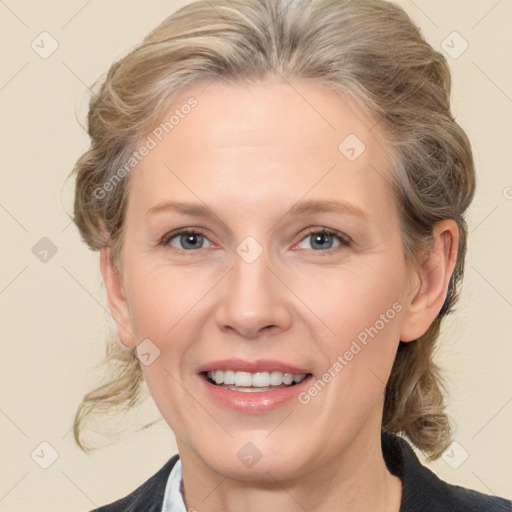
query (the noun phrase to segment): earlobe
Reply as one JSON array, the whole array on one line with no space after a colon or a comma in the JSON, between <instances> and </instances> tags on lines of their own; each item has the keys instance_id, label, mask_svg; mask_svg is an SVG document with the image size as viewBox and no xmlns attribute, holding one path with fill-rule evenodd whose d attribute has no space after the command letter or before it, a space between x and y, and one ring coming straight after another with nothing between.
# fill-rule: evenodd
<instances>
[{"instance_id":1,"label":"earlobe","mask_svg":"<svg viewBox=\"0 0 512 512\"><path fill-rule=\"evenodd\" d=\"M129 309L125 293L121 274L115 268L112 260L110 247L107 247L100 250L100 267L107 294L110 311L114 320L121 343L127 347L135 347L135 342L132 330Z\"/></svg>"},{"instance_id":2,"label":"earlobe","mask_svg":"<svg viewBox=\"0 0 512 512\"><path fill-rule=\"evenodd\" d=\"M433 231L434 242L433 247L423 263L414 272L414 278L415 284L409 293L400 340L405 342L415 340L424 334L435 319L442 307L446 297L450 280L454 270L457 260L459 232L456 222L450 219L446 219L437 223Z\"/></svg>"}]
</instances>

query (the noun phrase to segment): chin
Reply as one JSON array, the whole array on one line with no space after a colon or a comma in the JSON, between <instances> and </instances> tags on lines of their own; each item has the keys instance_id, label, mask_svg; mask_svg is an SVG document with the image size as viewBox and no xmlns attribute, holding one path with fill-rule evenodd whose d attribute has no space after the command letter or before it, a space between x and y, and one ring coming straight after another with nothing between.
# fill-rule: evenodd
<instances>
[{"instance_id":1,"label":"chin","mask_svg":"<svg viewBox=\"0 0 512 512\"><path fill-rule=\"evenodd\" d=\"M254 435L246 432L242 435L236 435L226 443L218 443L214 446L198 446L195 451L200 457L204 464L217 473L235 480L250 481L272 482L292 479L300 473L302 468L305 473L310 466L313 455L310 450L305 451L303 447L312 445L304 440L296 440L293 446L282 442L276 435L274 442L264 438L269 434L260 432Z\"/></svg>"}]
</instances>

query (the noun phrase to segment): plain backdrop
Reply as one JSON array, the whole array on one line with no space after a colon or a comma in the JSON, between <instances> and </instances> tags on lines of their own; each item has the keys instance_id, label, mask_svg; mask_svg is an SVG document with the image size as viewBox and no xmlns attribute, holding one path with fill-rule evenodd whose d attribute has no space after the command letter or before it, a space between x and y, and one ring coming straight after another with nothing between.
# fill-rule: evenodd
<instances>
[{"instance_id":1,"label":"plain backdrop","mask_svg":"<svg viewBox=\"0 0 512 512\"><path fill-rule=\"evenodd\" d=\"M105 334L111 326L99 272L98 255L87 250L70 219L73 183L65 180L78 157L88 148L88 138L76 118L84 123L90 86L113 62L186 1L80 0L44 1L0 0L1 60L0 72L1 159L0 220L3 234L0 292L2 340L0 414L1 447L0 510L14 512L85 511L128 494L161 467L176 450L173 434L163 421L143 430L144 423L160 418L150 399L142 408L120 421L126 431L119 441L87 456L75 445L71 431L74 412L83 395L95 386L101 373L96 367L104 354ZM430 44L447 54L453 73L453 111L472 141L478 171L478 191L469 215L470 239L465 282L457 312L444 328L436 361L445 369L449 393L448 410L456 426L456 443L444 457L428 465L444 480L484 492L512 498L512 274L510 262L512 251L512 98L512 69L510 65L512 4L509 0L450 1L402 0L401 4L422 29Z\"/></svg>"}]
</instances>

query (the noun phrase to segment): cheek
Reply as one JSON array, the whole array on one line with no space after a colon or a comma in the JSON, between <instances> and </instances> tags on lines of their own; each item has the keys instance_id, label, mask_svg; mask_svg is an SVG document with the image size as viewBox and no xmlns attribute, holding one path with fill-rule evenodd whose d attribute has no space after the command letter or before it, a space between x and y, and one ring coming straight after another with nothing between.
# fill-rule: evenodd
<instances>
[{"instance_id":1,"label":"cheek","mask_svg":"<svg viewBox=\"0 0 512 512\"><path fill-rule=\"evenodd\" d=\"M330 272L330 279L317 280L323 286L309 287L303 286L299 291L327 328L320 328L314 334L323 354L324 373L319 378L327 382L327 392L322 391L324 404L329 403L329 407L320 407L321 401L315 402L318 409L315 414L323 414L322 410L336 411L334 415L339 415L340 421L349 409L355 415L357 410L362 416L367 413L383 391L392 367L399 341L407 279L406 268L400 253L391 258L376 257L359 266Z\"/></svg>"},{"instance_id":2,"label":"cheek","mask_svg":"<svg viewBox=\"0 0 512 512\"><path fill-rule=\"evenodd\" d=\"M157 267L148 272L149 266L141 263L133 266L131 273L127 271L127 281L129 285L127 292L129 299L132 324L138 340L145 338L154 338L156 342L170 337L183 319L195 314L194 310L199 306L199 302L204 293L204 282L185 270L168 267Z\"/></svg>"},{"instance_id":3,"label":"cheek","mask_svg":"<svg viewBox=\"0 0 512 512\"><path fill-rule=\"evenodd\" d=\"M187 399L180 384L189 373L194 371L199 358L197 341L203 338L202 332L211 304L207 292L215 282L214 275L198 277L197 272L192 269L179 269L164 265L155 265L150 261L139 261L126 272L127 294L129 298L132 327L137 344L150 341L149 345L157 356L151 364L142 366L145 379L159 407L167 402L170 395L174 397L173 403L164 406L173 409L173 418L179 413L179 402Z\"/></svg>"},{"instance_id":4,"label":"cheek","mask_svg":"<svg viewBox=\"0 0 512 512\"><path fill-rule=\"evenodd\" d=\"M193 365L187 363L194 355L191 341L199 337L198 333L202 323L200 318L202 310L201 298L204 294L204 282L175 269L162 267L150 269L150 264L140 264L127 273L127 293L129 297L132 326L137 343L149 343L151 358L148 365L142 356L141 365L146 383L155 402L160 411L173 430L183 438L187 436L186 428L182 433L182 425L189 425L194 417L200 417L202 411L190 397L183 383L185 374Z\"/></svg>"},{"instance_id":5,"label":"cheek","mask_svg":"<svg viewBox=\"0 0 512 512\"><path fill-rule=\"evenodd\" d=\"M294 284L294 290L303 301L316 315L321 322L316 322L321 330L316 333L324 339L325 348L330 352L342 349L353 340L358 338L363 340L369 329L374 334L375 328L384 335L394 337L399 336L401 316L397 313L403 309L402 303L404 298L406 278L405 267L399 262L394 265L376 259L360 266L310 272L309 277L303 277Z\"/></svg>"}]
</instances>

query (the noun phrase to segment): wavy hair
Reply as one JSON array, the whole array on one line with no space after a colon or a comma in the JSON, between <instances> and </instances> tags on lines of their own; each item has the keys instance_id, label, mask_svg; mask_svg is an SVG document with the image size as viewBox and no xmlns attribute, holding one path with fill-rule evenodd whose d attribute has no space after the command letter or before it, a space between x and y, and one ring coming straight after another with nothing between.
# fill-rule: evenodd
<instances>
[{"instance_id":1,"label":"wavy hair","mask_svg":"<svg viewBox=\"0 0 512 512\"><path fill-rule=\"evenodd\" d=\"M443 318L452 311L463 275L467 233L464 215L474 195L475 173L469 140L450 112L451 75L445 58L426 42L419 29L399 6L380 0L202 0L187 5L166 19L127 55L118 60L96 84L89 106L87 129L91 140L90 148L79 158L72 173L76 176L74 220L85 243L93 250L111 246L113 262L119 269L129 174L115 187L105 187L128 160L140 139L148 134L179 92L194 82L217 80L234 83L268 80L308 79L344 93L378 121L378 129L383 135L393 163L392 185L399 205L404 252L409 261L418 261L431 247L434 224L443 219L455 219L460 232L457 263L442 310L425 334L415 341L400 344L385 392L383 429L405 435L431 459L437 458L451 440L451 426L445 410L445 393L439 369L433 358ZM109 381L85 396L75 416L74 431L76 442L85 450L90 449L81 438L88 418L118 408L129 408L139 400L143 378L140 364L134 352L124 349L116 338L108 341L106 364L112 370Z\"/></svg>"}]
</instances>

